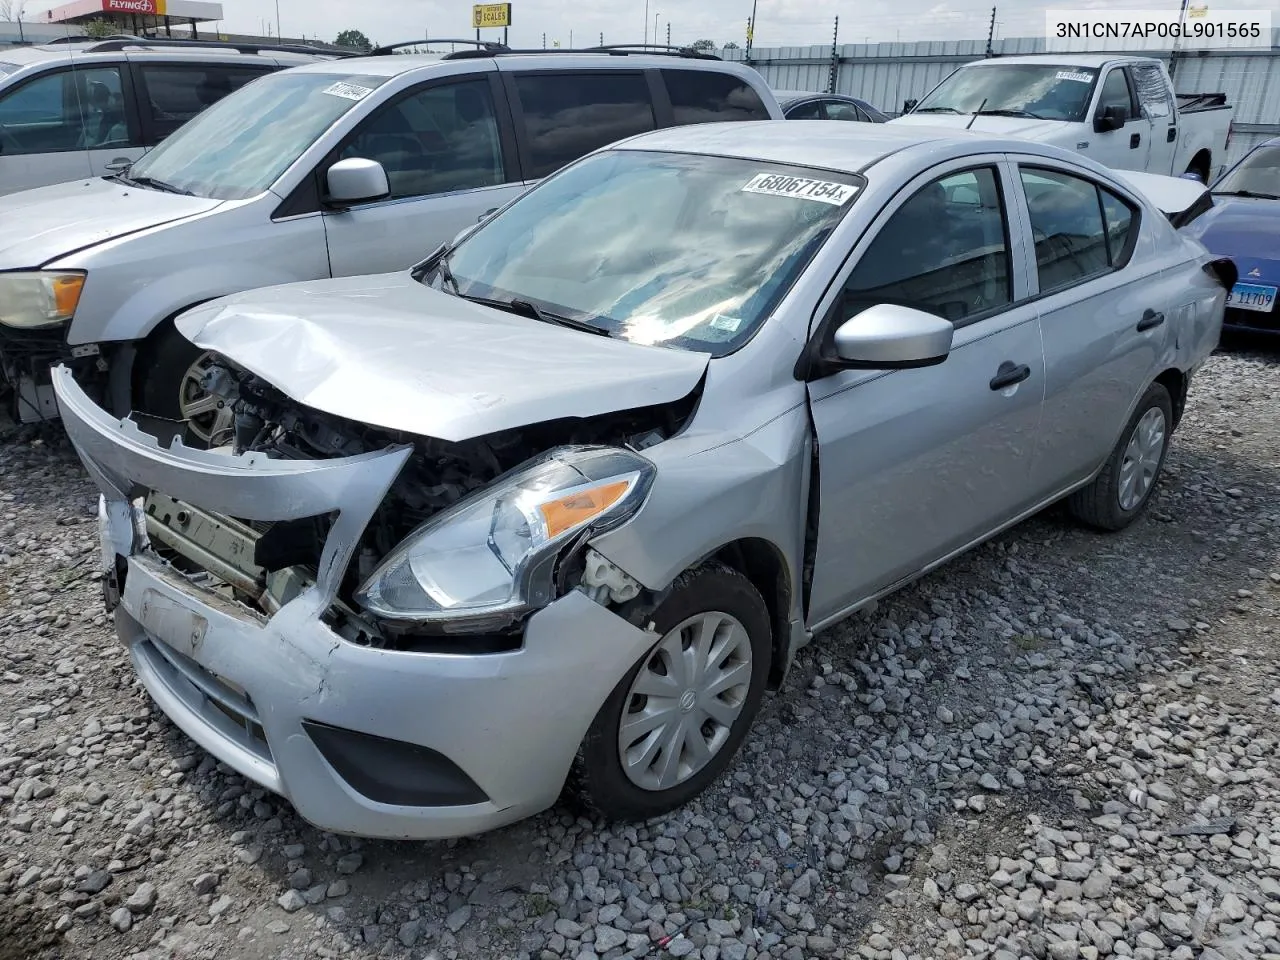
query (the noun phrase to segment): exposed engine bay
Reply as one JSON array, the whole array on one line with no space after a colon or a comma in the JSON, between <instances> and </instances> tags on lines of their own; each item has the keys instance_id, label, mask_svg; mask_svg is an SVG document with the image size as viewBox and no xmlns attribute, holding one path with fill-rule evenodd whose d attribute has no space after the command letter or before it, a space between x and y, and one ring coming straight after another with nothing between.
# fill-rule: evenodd
<instances>
[{"instance_id":1,"label":"exposed engine bay","mask_svg":"<svg viewBox=\"0 0 1280 960\"><path fill-rule=\"evenodd\" d=\"M356 589L406 536L434 515L547 450L566 444L622 445L639 452L674 435L688 419L696 403L698 390L677 403L617 412L588 419L568 419L546 422L456 443L371 427L301 405L261 378L220 357L208 366L204 386L229 412L212 444L239 455L255 452L279 459L326 459L355 456L395 445L410 445L415 449L366 529L339 592L334 626L351 639L378 644L391 642L388 633L357 608L352 598ZM326 516L276 523L261 523L214 515L156 492L147 499L148 533L162 555L186 574L257 611L271 615L312 582L332 519Z\"/></svg>"}]
</instances>

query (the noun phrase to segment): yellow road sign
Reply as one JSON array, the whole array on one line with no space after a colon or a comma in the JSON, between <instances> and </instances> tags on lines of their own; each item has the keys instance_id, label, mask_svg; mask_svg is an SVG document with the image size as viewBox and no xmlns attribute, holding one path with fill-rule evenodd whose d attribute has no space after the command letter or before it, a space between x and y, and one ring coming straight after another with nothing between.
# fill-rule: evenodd
<instances>
[{"instance_id":1,"label":"yellow road sign","mask_svg":"<svg viewBox=\"0 0 1280 960\"><path fill-rule=\"evenodd\" d=\"M511 26L511 3L473 4L473 27L477 29L484 28L502 28Z\"/></svg>"}]
</instances>

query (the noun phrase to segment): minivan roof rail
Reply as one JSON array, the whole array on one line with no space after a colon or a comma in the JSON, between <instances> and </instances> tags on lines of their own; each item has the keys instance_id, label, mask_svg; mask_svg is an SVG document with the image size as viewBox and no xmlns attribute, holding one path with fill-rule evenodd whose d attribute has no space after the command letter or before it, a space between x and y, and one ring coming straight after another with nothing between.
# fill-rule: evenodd
<instances>
[{"instance_id":1,"label":"minivan roof rail","mask_svg":"<svg viewBox=\"0 0 1280 960\"><path fill-rule=\"evenodd\" d=\"M364 56L381 56L390 54L399 49L420 46L429 46L433 44L464 44L476 47L488 54L493 54L501 52L509 52L510 48L499 42L483 41L472 39L444 38L436 38L432 37L378 46Z\"/></svg>"},{"instance_id":2,"label":"minivan roof rail","mask_svg":"<svg viewBox=\"0 0 1280 960\"><path fill-rule=\"evenodd\" d=\"M432 37L434 38L383 45L370 52L368 56L382 56L401 48L447 44L463 44L477 48L444 53L441 59L452 60L517 55L555 55L588 53L615 56L627 56L633 54L645 54L693 59L718 60L723 58L686 47L652 44L625 44L598 46L582 48L540 48L528 49L512 48L498 42Z\"/></svg>"},{"instance_id":3,"label":"minivan roof rail","mask_svg":"<svg viewBox=\"0 0 1280 960\"><path fill-rule=\"evenodd\" d=\"M115 37L91 44L87 52L107 52L120 51L130 47L179 48L193 49L220 50L228 49L247 54L270 52L290 53L339 58L349 58L359 55L353 51L300 44L279 44L248 42L135 37Z\"/></svg>"}]
</instances>

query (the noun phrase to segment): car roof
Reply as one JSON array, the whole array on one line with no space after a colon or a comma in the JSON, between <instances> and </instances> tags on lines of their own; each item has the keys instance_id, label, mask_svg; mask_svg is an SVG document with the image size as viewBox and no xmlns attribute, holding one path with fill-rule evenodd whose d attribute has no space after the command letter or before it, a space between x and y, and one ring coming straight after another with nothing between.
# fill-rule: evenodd
<instances>
[{"instance_id":1,"label":"car roof","mask_svg":"<svg viewBox=\"0 0 1280 960\"><path fill-rule=\"evenodd\" d=\"M115 62L125 58L132 60L156 59L201 62L213 61L235 63L275 63L288 64L296 60L299 65L330 61L317 61L313 56L299 53L264 51L260 54L244 53L210 42L209 48L147 46L145 40L126 49L99 51L92 49L94 42L27 46L0 50L0 61L24 67L46 63L69 62L74 55L77 62L91 62L102 58Z\"/></svg>"},{"instance_id":2,"label":"car roof","mask_svg":"<svg viewBox=\"0 0 1280 960\"><path fill-rule=\"evenodd\" d=\"M510 53L496 57L476 56L461 60L443 60L441 54L395 54L354 58L345 60L308 63L293 69L304 72L359 74L368 76L395 77L419 70L428 71L445 65L455 69L458 63L475 62L482 69L491 69L496 65L502 69L571 69L575 70L626 69L691 69L744 75L755 74L759 85L765 85L756 72L740 64L731 61L630 54L625 56L574 51L562 53Z\"/></svg>"},{"instance_id":3,"label":"car roof","mask_svg":"<svg viewBox=\"0 0 1280 960\"><path fill-rule=\"evenodd\" d=\"M752 122L720 122L671 127L635 136L616 145L622 149L664 151L715 155L856 173L860 172L892 154L924 144L982 143L984 147L1005 144L1023 149L1037 146L1027 141L992 138L990 134L938 127L908 125L825 123L807 123L803 135L798 134L796 121L756 121Z\"/></svg>"},{"instance_id":4,"label":"car roof","mask_svg":"<svg viewBox=\"0 0 1280 960\"><path fill-rule=\"evenodd\" d=\"M836 94L818 91L807 91L775 90L774 93L780 104L787 105L807 99L824 99L862 104L866 102L858 98L842 94Z\"/></svg>"},{"instance_id":5,"label":"car roof","mask_svg":"<svg viewBox=\"0 0 1280 960\"><path fill-rule=\"evenodd\" d=\"M992 66L1006 64L1024 65L1071 66L1096 69L1113 62L1150 62L1154 59L1149 57L1108 54L1087 54L1066 53L1062 54L1043 54L1001 57L974 61L964 66Z\"/></svg>"}]
</instances>

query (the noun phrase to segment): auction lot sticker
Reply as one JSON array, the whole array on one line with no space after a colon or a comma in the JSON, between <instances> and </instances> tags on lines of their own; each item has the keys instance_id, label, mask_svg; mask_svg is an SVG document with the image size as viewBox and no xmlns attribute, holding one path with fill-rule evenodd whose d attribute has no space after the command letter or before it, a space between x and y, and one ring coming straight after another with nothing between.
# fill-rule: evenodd
<instances>
[{"instance_id":1,"label":"auction lot sticker","mask_svg":"<svg viewBox=\"0 0 1280 960\"><path fill-rule=\"evenodd\" d=\"M374 91L370 88L347 82L337 82L322 91L327 94L355 101L362 100Z\"/></svg>"},{"instance_id":2,"label":"auction lot sticker","mask_svg":"<svg viewBox=\"0 0 1280 960\"><path fill-rule=\"evenodd\" d=\"M858 187L847 184L781 174L762 173L757 175L740 189L744 192L807 199L838 206L845 205L858 191Z\"/></svg>"}]
</instances>

